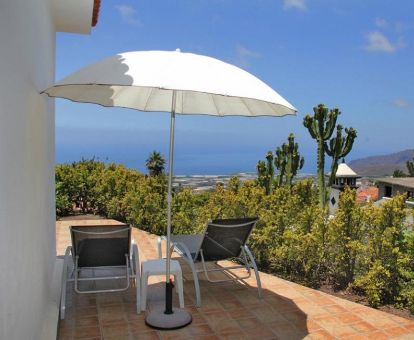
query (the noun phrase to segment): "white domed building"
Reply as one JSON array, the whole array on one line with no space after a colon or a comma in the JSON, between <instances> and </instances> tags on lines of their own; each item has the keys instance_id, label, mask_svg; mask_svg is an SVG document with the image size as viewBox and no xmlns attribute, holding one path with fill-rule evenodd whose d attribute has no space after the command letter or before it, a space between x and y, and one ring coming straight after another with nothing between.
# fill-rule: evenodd
<instances>
[{"instance_id":1,"label":"white domed building","mask_svg":"<svg viewBox=\"0 0 414 340\"><path fill-rule=\"evenodd\" d=\"M338 208L339 198L340 192L344 190L346 186L354 189L358 189L357 180L360 176L354 171L343 161L338 167L333 185L331 191L329 199L329 210L330 214L334 214Z\"/></svg>"}]
</instances>

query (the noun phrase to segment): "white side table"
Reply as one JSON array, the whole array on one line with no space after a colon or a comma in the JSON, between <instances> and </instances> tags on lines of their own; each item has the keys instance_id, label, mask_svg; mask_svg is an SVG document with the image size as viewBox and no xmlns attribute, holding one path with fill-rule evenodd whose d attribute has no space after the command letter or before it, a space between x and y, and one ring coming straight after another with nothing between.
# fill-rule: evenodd
<instances>
[{"instance_id":1,"label":"white side table","mask_svg":"<svg viewBox=\"0 0 414 340\"><path fill-rule=\"evenodd\" d=\"M149 260L142 262L141 269L141 310L144 311L146 310L147 289L149 276L154 275L166 275L166 259L157 259L153 260ZM184 308L183 282L182 275L182 271L179 262L175 260L170 260L170 271L174 278L174 283L179 296L179 302L180 308Z\"/></svg>"}]
</instances>

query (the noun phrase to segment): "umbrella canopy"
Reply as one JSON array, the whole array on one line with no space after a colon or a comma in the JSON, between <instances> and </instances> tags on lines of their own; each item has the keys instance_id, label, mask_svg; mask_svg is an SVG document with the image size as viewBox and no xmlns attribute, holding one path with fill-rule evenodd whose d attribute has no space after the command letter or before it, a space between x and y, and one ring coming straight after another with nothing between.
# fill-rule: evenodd
<instances>
[{"instance_id":1,"label":"umbrella canopy","mask_svg":"<svg viewBox=\"0 0 414 340\"><path fill-rule=\"evenodd\" d=\"M183 310L172 310L172 284L170 280L170 250L173 161L174 147L175 114L204 114L222 116L281 116L296 113L296 109L269 86L251 74L237 67L210 57L176 51L172 52L164 51L149 51L121 53L86 67L65 78L43 92L52 97L59 97L78 102L94 103L110 107L124 107L144 111L166 111L171 112L167 208L166 307L164 313L154 310L146 319L146 323L156 328L169 329L182 327L191 322L191 316Z\"/></svg>"},{"instance_id":2,"label":"umbrella canopy","mask_svg":"<svg viewBox=\"0 0 414 340\"><path fill-rule=\"evenodd\" d=\"M232 115L251 116L281 116L295 113L296 109L275 91L259 79L247 72L235 66L210 57L176 51L138 51L118 54L81 69L60 81L44 92L53 97L60 97L80 102L96 103L105 106L126 107L143 111L171 111L173 90L176 94L175 109L176 114L204 114L222 116Z\"/></svg>"}]
</instances>

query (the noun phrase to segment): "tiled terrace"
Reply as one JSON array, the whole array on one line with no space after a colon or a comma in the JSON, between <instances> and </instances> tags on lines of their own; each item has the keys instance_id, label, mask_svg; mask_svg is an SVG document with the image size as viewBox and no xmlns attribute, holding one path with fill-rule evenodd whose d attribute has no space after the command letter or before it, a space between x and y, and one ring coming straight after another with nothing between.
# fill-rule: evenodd
<instances>
[{"instance_id":1,"label":"tiled terrace","mask_svg":"<svg viewBox=\"0 0 414 340\"><path fill-rule=\"evenodd\" d=\"M68 286L67 309L66 318L59 323L59 339L190 339L352 339L414 339L414 322L409 320L366 307L263 273L261 277L264 290L264 299L258 299L254 278L246 280L245 284L228 283L224 284L210 284L200 275L202 307L197 309L194 305L194 287L189 268L183 263L185 302L186 308L192 313L193 321L188 327L173 331L155 331L144 324L144 313L136 315L134 289L121 293L115 293L78 295ZM112 224L116 222L112 220L78 220L57 222L57 254L63 255L66 247L71 243L67 226L78 224ZM139 246L141 261L157 257L155 236L133 228L133 238ZM148 295L150 307L163 302L164 287L161 278L153 280Z\"/></svg>"}]
</instances>

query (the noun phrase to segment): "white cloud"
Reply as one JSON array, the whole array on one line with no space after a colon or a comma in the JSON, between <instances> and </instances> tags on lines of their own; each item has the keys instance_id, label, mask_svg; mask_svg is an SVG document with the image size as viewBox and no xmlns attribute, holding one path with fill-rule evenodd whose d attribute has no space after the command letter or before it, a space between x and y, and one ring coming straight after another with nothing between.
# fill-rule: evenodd
<instances>
[{"instance_id":1,"label":"white cloud","mask_svg":"<svg viewBox=\"0 0 414 340\"><path fill-rule=\"evenodd\" d=\"M239 66L243 68L247 68L250 66L251 60L252 58L256 58L260 57L260 54L245 47L241 45L237 45L236 48L236 58L235 63Z\"/></svg>"},{"instance_id":2,"label":"white cloud","mask_svg":"<svg viewBox=\"0 0 414 340\"><path fill-rule=\"evenodd\" d=\"M410 104L406 99L402 98L398 98L396 99L391 103L395 106L399 108L406 108L410 107Z\"/></svg>"},{"instance_id":3,"label":"white cloud","mask_svg":"<svg viewBox=\"0 0 414 340\"><path fill-rule=\"evenodd\" d=\"M400 38L398 42L393 43L382 33L377 31L373 31L365 35L366 40L366 44L364 45L364 49L368 51L375 52L379 52L392 53L399 49L406 47L404 43Z\"/></svg>"},{"instance_id":4,"label":"white cloud","mask_svg":"<svg viewBox=\"0 0 414 340\"><path fill-rule=\"evenodd\" d=\"M388 22L387 20L383 18L377 17L375 20L375 25L380 28L384 28L388 26Z\"/></svg>"},{"instance_id":5,"label":"white cloud","mask_svg":"<svg viewBox=\"0 0 414 340\"><path fill-rule=\"evenodd\" d=\"M130 25L138 26L141 25L141 21L137 18L136 14L136 10L132 7L127 5L118 5L114 7L118 10L123 20L123 21Z\"/></svg>"},{"instance_id":6,"label":"white cloud","mask_svg":"<svg viewBox=\"0 0 414 340\"><path fill-rule=\"evenodd\" d=\"M306 0L283 0L284 2L284 9L290 9L305 10L307 9L306 2Z\"/></svg>"}]
</instances>

